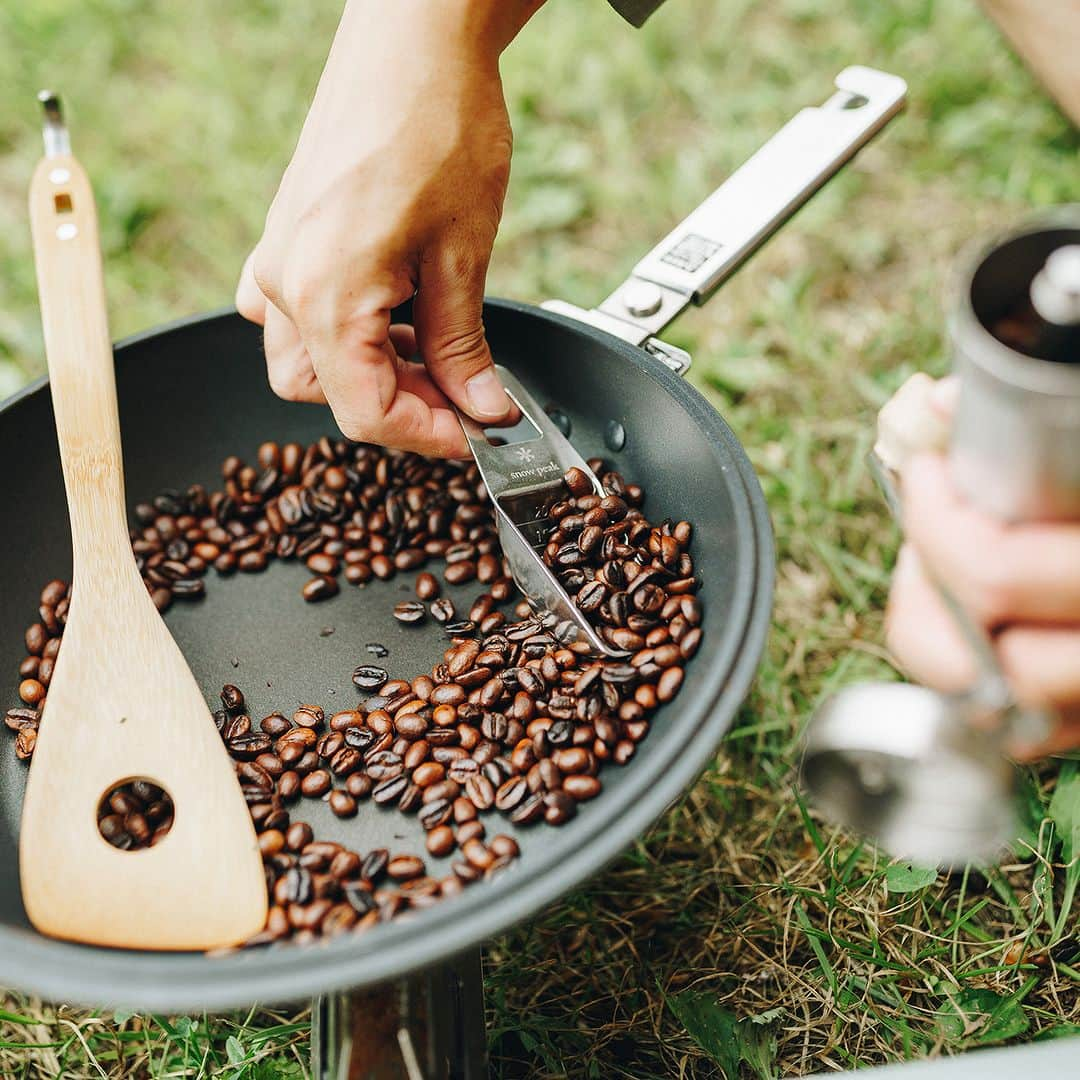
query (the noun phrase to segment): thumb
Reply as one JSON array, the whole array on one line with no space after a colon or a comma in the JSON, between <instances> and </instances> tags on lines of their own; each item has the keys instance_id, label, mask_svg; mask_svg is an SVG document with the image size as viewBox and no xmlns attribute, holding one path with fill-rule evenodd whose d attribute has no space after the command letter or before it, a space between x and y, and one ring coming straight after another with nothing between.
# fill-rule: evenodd
<instances>
[{"instance_id":1,"label":"thumb","mask_svg":"<svg viewBox=\"0 0 1080 1080\"><path fill-rule=\"evenodd\" d=\"M414 321L420 354L433 380L454 403L477 421L493 423L508 419L515 409L499 380L485 335L482 318L483 292L487 261L484 256L469 264L463 263L460 254L441 253L430 259L421 261L417 294L414 301Z\"/></svg>"}]
</instances>

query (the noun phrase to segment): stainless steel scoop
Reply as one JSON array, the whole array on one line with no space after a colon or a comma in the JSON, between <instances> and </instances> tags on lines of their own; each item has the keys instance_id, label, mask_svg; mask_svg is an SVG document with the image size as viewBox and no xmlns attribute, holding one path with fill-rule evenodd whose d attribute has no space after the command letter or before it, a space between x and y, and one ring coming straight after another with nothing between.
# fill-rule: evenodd
<instances>
[{"instance_id":1,"label":"stainless steel scoop","mask_svg":"<svg viewBox=\"0 0 1080 1080\"><path fill-rule=\"evenodd\" d=\"M499 443L493 443L475 421L459 412L461 424L496 511L496 525L503 551L516 584L547 626L564 642L585 641L595 653L618 658L627 654L607 644L579 610L554 573L543 560L542 553L554 526L548 515L549 508L566 495L563 476L575 466L587 476L597 496L606 494L591 468L512 373L504 367L496 365L503 386L523 416L517 428L503 432Z\"/></svg>"}]
</instances>

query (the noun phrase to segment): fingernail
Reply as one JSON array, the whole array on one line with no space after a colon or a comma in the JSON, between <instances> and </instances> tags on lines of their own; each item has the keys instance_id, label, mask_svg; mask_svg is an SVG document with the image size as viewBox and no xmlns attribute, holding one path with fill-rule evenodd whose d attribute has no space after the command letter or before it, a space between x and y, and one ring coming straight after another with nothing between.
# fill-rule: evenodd
<instances>
[{"instance_id":1,"label":"fingernail","mask_svg":"<svg viewBox=\"0 0 1080 1080\"><path fill-rule=\"evenodd\" d=\"M499 419L506 415L511 407L511 403L494 370L488 369L468 379L465 386L470 412L475 418Z\"/></svg>"}]
</instances>

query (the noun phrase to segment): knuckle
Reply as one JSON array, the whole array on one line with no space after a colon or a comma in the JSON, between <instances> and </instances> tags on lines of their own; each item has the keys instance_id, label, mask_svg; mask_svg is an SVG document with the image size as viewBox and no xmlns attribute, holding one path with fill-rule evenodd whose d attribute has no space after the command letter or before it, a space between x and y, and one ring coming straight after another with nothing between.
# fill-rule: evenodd
<instances>
[{"instance_id":1,"label":"knuckle","mask_svg":"<svg viewBox=\"0 0 1080 1080\"><path fill-rule=\"evenodd\" d=\"M261 244L254 251L251 261L251 270L255 283L264 296L271 299L279 294L278 283L279 276L276 261L272 259L267 248Z\"/></svg>"},{"instance_id":2,"label":"knuckle","mask_svg":"<svg viewBox=\"0 0 1080 1080\"><path fill-rule=\"evenodd\" d=\"M308 323L311 319L319 297L325 295L322 282L312 275L306 274L292 274L283 282L282 297L286 310L297 325Z\"/></svg>"},{"instance_id":3,"label":"knuckle","mask_svg":"<svg viewBox=\"0 0 1080 1080\"><path fill-rule=\"evenodd\" d=\"M458 329L450 328L435 336L431 344L432 353L439 362L456 366L480 368L486 365L488 361L485 332L482 324L477 324L467 328Z\"/></svg>"},{"instance_id":4,"label":"knuckle","mask_svg":"<svg viewBox=\"0 0 1080 1080\"><path fill-rule=\"evenodd\" d=\"M275 395L285 401L300 401L305 399L309 381L296 371L285 365L270 363L267 367L268 384Z\"/></svg>"}]
</instances>

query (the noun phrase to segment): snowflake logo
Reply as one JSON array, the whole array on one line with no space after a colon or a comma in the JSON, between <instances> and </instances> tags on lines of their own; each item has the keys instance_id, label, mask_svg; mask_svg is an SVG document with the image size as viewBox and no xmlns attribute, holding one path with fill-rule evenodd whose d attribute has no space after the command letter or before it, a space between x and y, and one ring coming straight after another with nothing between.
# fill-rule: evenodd
<instances>
[{"instance_id":1,"label":"snowflake logo","mask_svg":"<svg viewBox=\"0 0 1080 1080\"><path fill-rule=\"evenodd\" d=\"M516 451L516 455L519 462L523 464L531 464L534 460L534 451L527 447L521 447Z\"/></svg>"}]
</instances>

